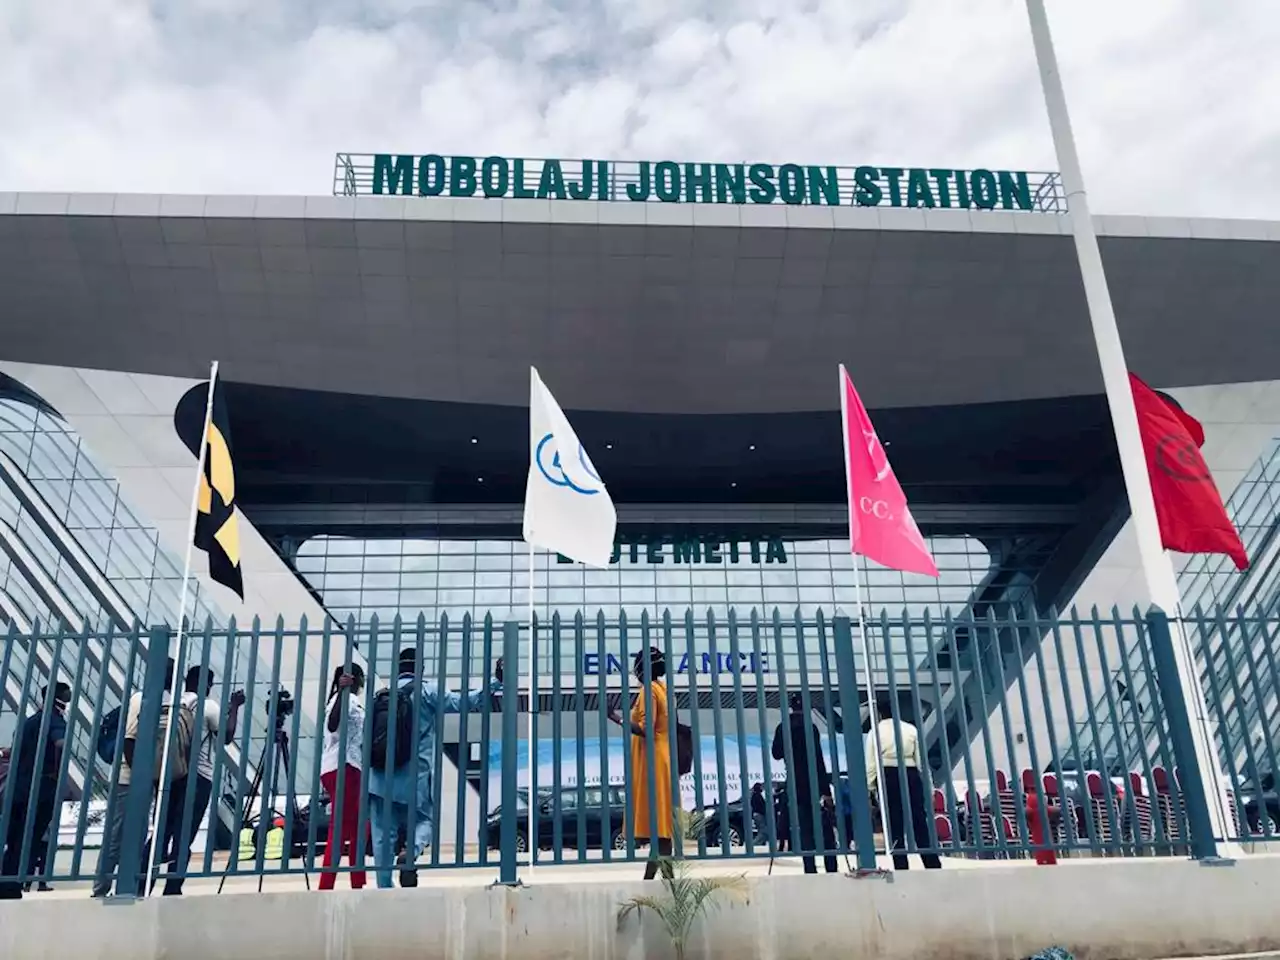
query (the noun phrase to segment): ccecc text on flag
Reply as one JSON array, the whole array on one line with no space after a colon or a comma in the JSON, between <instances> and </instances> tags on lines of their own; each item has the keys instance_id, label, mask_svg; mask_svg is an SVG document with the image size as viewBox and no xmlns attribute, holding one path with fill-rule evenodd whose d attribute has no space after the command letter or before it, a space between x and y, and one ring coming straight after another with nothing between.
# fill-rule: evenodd
<instances>
[{"instance_id":1,"label":"ccecc text on flag","mask_svg":"<svg viewBox=\"0 0 1280 960\"><path fill-rule=\"evenodd\" d=\"M980 168L971 170L937 167L860 166L850 167L788 163L701 163L668 161L538 160L492 156L482 158L433 154L373 154L371 170L357 177L352 155L338 155L348 170L344 192L427 197L687 203L888 207L1063 212L1066 206L1058 174Z\"/></svg>"}]
</instances>

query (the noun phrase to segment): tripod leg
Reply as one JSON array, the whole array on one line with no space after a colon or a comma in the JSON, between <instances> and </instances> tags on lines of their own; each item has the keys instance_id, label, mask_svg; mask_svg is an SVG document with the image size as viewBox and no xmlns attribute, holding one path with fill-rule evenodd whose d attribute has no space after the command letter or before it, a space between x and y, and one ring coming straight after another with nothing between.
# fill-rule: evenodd
<instances>
[{"instance_id":1,"label":"tripod leg","mask_svg":"<svg viewBox=\"0 0 1280 960\"><path fill-rule=\"evenodd\" d=\"M250 813L254 799L258 796L261 787L263 771L267 757L268 744L264 744L263 750L241 807L239 821L239 829L234 832L230 841L234 845L233 856L228 857L227 863L221 876L217 892L221 894L233 862L238 865L238 850L240 842L239 832L250 822Z\"/></svg>"}]
</instances>

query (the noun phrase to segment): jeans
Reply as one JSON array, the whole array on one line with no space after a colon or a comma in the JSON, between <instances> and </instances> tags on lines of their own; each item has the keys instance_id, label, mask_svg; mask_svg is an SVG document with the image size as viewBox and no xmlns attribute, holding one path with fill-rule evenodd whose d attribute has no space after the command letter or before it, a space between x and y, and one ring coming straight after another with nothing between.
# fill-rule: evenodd
<instances>
[{"instance_id":1,"label":"jeans","mask_svg":"<svg viewBox=\"0 0 1280 960\"><path fill-rule=\"evenodd\" d=\"M104 826L104 834L92 893L92 897L106 897L110 892L119 862L122 837L131 784L118 784L111 804L110 821Z\"/></svg>"},{"instance_id":2,"label":"jeans","mask_svg":"<svg viewBox=\"0 0 1280 960\"><path fill-rule=\"evenodd\" d=\"M188 778L184 777L172 782L162 827L161 850L166 852L167 875L163 894L164 896L181 895L184 879L180 874L185 873L189 864L191 843L207 811L212 792L212 782L196 774L190 824L187 833L182 833L182 824L184 819ZM151 842L144 847L143 868L146 872L150 868Z\"/></svg>"},{"instance_id":3,"label":"jeans","mask_svg":"<svg viewBox=\"0 0 1280 960\"><path fill-rule=\"evenodd\" d=\"M374 794L369 795L369 807L376 876L379 889L388 889L392 887L392 871L398 834L403 830L407 839L410 835L410 806L395 802ZM429 813L415 809L412 827L412 842L406 842L404 865L410 869L420 855L433 841L434 827Z\"/></svg>"}]
</instances>

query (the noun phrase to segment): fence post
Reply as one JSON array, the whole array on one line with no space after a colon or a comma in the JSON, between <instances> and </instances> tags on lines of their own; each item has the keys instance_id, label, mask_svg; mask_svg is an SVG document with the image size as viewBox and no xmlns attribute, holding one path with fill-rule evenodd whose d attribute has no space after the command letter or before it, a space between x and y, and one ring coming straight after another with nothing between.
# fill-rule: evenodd
<instances>
[{"instance_id":1,"label":"fence post","mask_svg":"<svg viewBox=\"0 0 1280 960\"><path fill-rule=\"evenodd\" d=\"M836 617L832 620L836 657L838 689L849 782L849 791L857 866L860 871L873 871L877 867L874 835L869 798L870 790L866 775L866 761L861 729L861 704L853 651L851 623L849 617ZM875 692L869 689L867 694L872 697Z\"/></svg>"},{"instance_id":2,"label":"fence post","mask_svg":"<svg viewBox=\"0 0 1280 960\"><path fill-rule=\"evenodd\" d=\"M511 621L503 623L502 655L504 671L502 700L501 769L500 873L498 884L513 886L518 884L516 843L519 814L517 807L518 748L519 664L519 623Z\"/></svg>"},{"instance_id":3,"label":"fence post","mask_svg":"<svg viewBox=\"0 0 1280 960\"><path fill-rule=\"evenodd\" d=\"M1218 853L1207 798L1203 789L1202 773L1193 738L1190 716L1174 651L1172 635L1167 615L1158 607L1152 606L1146 617L1153 661L1168 722L1173 755L1178 769L1179 792L1185 804L1192 856L1197 859L1217 859Z\"/></svg>"},{"instance_id":4,"label":"fence post","mask_svg":"<svg viewBox=\"0 0 1280 960\"><path fill-rule=\"evenodd\" d=\"M161 709L166 696L165 681L172 633L167 627L157 626L148 631L141 704L129 788L125 799L126 803L116 877L116 897L133 898L137 896L137 887L143 876L142 852L147 836L152 797L152 778L159 735ZM122 704L121 719L122 734L127 723L128 702Z\"/></svg>"}]
</instances>

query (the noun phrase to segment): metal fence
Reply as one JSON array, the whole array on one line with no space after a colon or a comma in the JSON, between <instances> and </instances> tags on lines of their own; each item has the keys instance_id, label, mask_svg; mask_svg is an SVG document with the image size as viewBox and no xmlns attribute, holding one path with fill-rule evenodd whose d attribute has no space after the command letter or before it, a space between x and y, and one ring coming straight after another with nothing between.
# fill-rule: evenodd
<instances>
[{"instance_id":1,"label":"metal fence","mask_svg":"<svg viewBox=\"0 0 1280 960\"><path fill-rule=\"evenodd\" d=\"M166 628L102 635L56 629L6 635L0 655L0 743L12 741L0 805L1 881L82 882L98 894L134 896L145 886L152 819L161 824L154 873L175 893L185 878L349 873L369 863L385 885L411 882L414 869L488 867L510 883L521 865L646 860L655 849L698 858L807 857L867 869L888 853L899 862L1067 856L1210 855L1214 849L1203 793L1179 786L1197 779L1169 622L1162 613L963 620L880 616L861 626L843 617L806 619L752 611L743 615L583 616L529 625L462 620L239 629L208 624L178 641ZM1249 741L1249 772L1274 762L1275 746L1253 703L1274 713L1276 619L1196 611L1196 625L1251 631L1251 664L1217 664L1219 728ZM1266 800L1229 770L1239 837L1266 841L1277 834ZM1105 763L1082 753L1080 729L1142 746ZM378 723L379 694L395 675L410 691L401 723L392 698ZM369 682L331 698L334 676L358 666ZM172 678L189 691L172 724L164 723ZM163 790L155 782L162 730L169 729L169 767ZM1110 681L1117 669L1149 702L1136 703ZM326 733L353 769L323 760ZM1243 689L1264 672L1273 684L1260 696ZM884 720L870 727L872 704Z\"/></svg>"}]
</instances>

